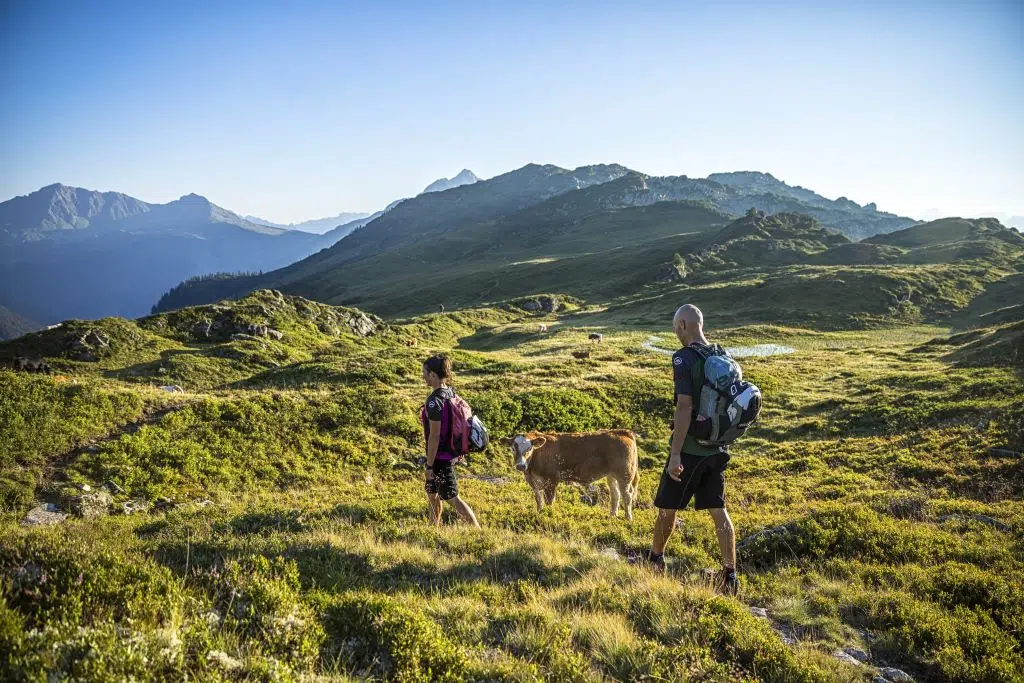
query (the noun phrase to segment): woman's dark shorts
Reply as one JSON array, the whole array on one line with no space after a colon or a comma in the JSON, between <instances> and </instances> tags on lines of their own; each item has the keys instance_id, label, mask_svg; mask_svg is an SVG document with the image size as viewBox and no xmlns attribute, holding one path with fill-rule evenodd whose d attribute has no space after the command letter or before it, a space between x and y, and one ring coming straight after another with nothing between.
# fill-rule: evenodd
<instances>
[{"instance_id":1,"label":"woman's dark shorts","mask_svg":"<svg viewBox=\"0 0 1024 683\"><path fill-rule=\"evenodd\" d=\"M426 481L426 492L431 495L439 495L440 499L446 501L457 497L458 493L458 487L457 480L452 461L435 461L433 466L434 476L433 480Z\"/></svg>"},{"instance_id":2,"label":"woman's dark shorts","mask_svg":"<svg viewBox=\"0 0 1024 683\"><path fill-rule=\"evenodd\" d=\"M684 468L679 481L672 479L664 470L653 505L660 509L685 509L693 497L695 510L725 508L725 472L729 458L728 452L705 456L696 456L683 453L681 459Z\"/></svg>"}]
</instances>

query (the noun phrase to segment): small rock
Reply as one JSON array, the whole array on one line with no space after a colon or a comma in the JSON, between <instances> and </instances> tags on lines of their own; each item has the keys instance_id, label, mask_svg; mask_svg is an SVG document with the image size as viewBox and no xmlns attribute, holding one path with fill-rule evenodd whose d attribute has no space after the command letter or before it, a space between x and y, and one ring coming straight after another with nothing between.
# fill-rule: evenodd
<instances>
[{"instance_id":1,"label":"small rock","mask_svg":"<svg viewBox=\"0 0 1024 683\"><path fill-rule=\"evenodd\" d=\"M84 492L89 492L92 490L89 484L82 484L80 485L80 489Z\"/></svg>"},{"instance_id":2,"label":"small rock","mask_svg":"<svg viewBox=\"0 0 1024 683\"><path fill-rule=\"evenodd\" d=\"M95 492L86 494L72 500L71 505L73 512L80 517L85 518L93 518L107 515L111 504L113 503L113 499L110 493L105 490L99 490Z\"/></svg>"},{"instance_id":3,"label":"small rock","mask_svg":"<svg viewBox=\"0 0 1024 683\"><path fill-rule=\"evenodd\" d=\"M606 547L600 550L600 555L610 559L617 560L621 559L620 555L616 549L612 547Z\"/></svg>"},{"instance_id":4,"label":"small rock","mask_svg":"<svg viewBox=\"0 0 1024 683\"><path fill-rule=\"evenodd\" d=\"M891 683L914 683L914 679L910 675L899 669L887 667L884 667L879 670L879 674L887 681Z\"/></svg>"},{"instance_id":5,"label":"small rock","mask_svg":"<svg viewBox=\"0 0 1024 683\"><path fill-rule=\"evenodd\" d=\"M159 387L159 389L167 393L182 393L185 391L178 385L164 385Z\"/></svg>"},{"instance_id":6,"label":"small rock","mask_svg":"<svg viewBox=\"0 0 1024 683\"><path fill-rule=\"evenodd\" d=\"M148 501L140 499L132 499L122 503L122 510L124 514L128 515L147 512L152 506Z\"/></svg>"},{"instance_id":7,"label":"small rock","mask_svg":"<svg viewBox=\"0 0 1024 683\"><path fill-rule=\"evenodd\" d=\"M835 658L845 663L855 666L862 666L861 662L846 652L842 650L837 650L832 653Z\"/></svg>"},{"instance_id":8,"label":"small rock","mask_svg":"<svg viewBox=\"0 0 1024 683\"><path fill-rule=\"evenodd\" d=\"M47 503L35 507L30 510L23 519L21 523L26 526L40 526L57 524L66 520L69 515L63 512L55 505L51 503Z\"/></svg>"},{"instance_id":9,"label":"small rock","mask_svg":"<svg viewBox=\"0 0 1024 683\"><path fill-rule=\"evenodd\" d=\"M106 481L102 486L112 493L123 494L127 493L124 489L116 483L112 481Z\"/></svg>"},{"instance_id":10,"label":"small rock","mask_svg":"<svg viewBox=\"0 0 1024 683\"><path fill-rule=\"evenodd\" d=\"M284 334L276 329L267 329L266 336L274 340L279 341L283 340Z\"/></svg>"},{"instance_id":11,"label":"small rock","mask_svg":"<svg viewBox=\"0 0 1024 683\"><path fill-rule=\"evenodd\" d=\"M748 609L749 613L756 617L764 619L768 619L768 613L765 608L759 607L750 606Z\"/></svg>"},{"instance_id":12,"label":"small rock","mask_svg":"<svg viewBox=\"0 0 1024 683\"><path fill-rule=\"evenodd\" d=\"M853 647L844 648L844 652L855 659L862 663L870 663L870 655L863 650Z\"/></svg>"}]
</instances>

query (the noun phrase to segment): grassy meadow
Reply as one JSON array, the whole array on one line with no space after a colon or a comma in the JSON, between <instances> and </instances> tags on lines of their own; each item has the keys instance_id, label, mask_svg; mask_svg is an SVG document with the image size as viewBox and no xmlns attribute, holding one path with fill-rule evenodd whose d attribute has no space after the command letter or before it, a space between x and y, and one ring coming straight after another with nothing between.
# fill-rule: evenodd
<instances>
[{"instance_id":1,"label":"grassy meadow","mask_svg":"<svg viewBox=\"0 0 1024 683\"><path fill-rule=\"evenodd\" d=\"M847 321L823 298L817 327L813 310L786 326L786 310L757 321L754 309L716 318L714 286L707 285L708 337L729 346L777 342L796 349L794 354L741 359L745 372L766 394L761 422L733 450L726 493L737 532L742 587L738 598L716 596L703 570L720 566L712 522L706 513L684 512L668 548L669 574L660 577L626 560L648 548L656 511L650 504L667 452L672 377L668 358L644 345L676 348L668 325L677 300L667 297L598 307L575 302L559 313L538 316L510 307L478 308L385 323L363 338L342 324L353 313L263 291L237 302L139 319L74 323L105 332L110 342L97 362L75 361L63 351L61 327L0 345L0 361L44 348L52 375L0 374L0 680L156 680L871 681L882 667L897 667L919 681L1015 681L1024 678L1024 442L1022 322L1002 319L967 332L923 323L920 315ZM634 522L608 517L608 488L561 487L556 504L539 513L508 452L496 445L461 467L459 487L484 527L468 529L447 508L440 529L426 523L418 410L428 391L420 381L420 361L433 350L452 353L458 389L498 437L530 429L568 431L627 426L639 435L642 476ZM114 510L129 500L137 511L29 528L18 522L40 500L61 504L108 481L115 485ZM284 338L200 338L195 323L228 310L237 322L265 321ZM846 647L868 653L869 666L834 656ZM569 354L585 347L593 352L586 361ZM593 330L605 334L600 345L586 341Z\"/></svg>"}]
</instances>

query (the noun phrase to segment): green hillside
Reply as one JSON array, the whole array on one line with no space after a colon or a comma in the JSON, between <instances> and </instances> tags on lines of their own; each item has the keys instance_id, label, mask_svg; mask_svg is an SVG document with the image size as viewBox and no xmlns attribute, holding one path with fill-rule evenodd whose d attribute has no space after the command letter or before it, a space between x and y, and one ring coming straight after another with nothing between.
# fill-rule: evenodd
<instances>
[{"instance_id":1,"label":"green hillside","mask_svg":"<svg viewBox=\"0 0 1024 683\"><path fill-rule=\"evenodd\" d=\"M715 284L689 289L677 280L649 324L631 324L630 312L651 304L570 305L557 314L534 314L506 305L385 322L362 313L263 290L241 300L131 320L76 321L0 345L0 360L35 351L47 357L54 375L0 374L0 583L0 671L5 680L63 675L92 680L507 680L526 681L671 680L868 681L884 666L897 667L921 681L1014 681L1023 676L1024 568L1017 542L1024 530L1023 416L1018 390L1024 359L1004 351L1020 342L1019 324L948 337L940 327L892 327L871 331L828 331L812 325L736 325L712 302L705 306L711 338L730 346L770 342L794 347L796 354L741 360L768 398L763 419L733 452L728 488L744 584L739 599L715 595L702 571L716 566L716 541L707 515L685 512L669 548L669 574L662 578L625 561L648 547L655 511L650 504L666 452L671 387L667 358L645 345L670 348L670 308ZM521 431L630 427L640 435L642 479L634 523L607 517L608 488L562 489L554 506L539 513L509 454L495 445L462 468L460 488L485 525L479 532L456 524L448 513L440 530L425 523L417 410L424 396L419 363L435 349L453 354L457 386L498 437ZM771 298L810 287L826 299L815 310L842 305L823 285L839 277L857 299L856 267L797 266L775 271ZM69 520L50 528L17 524L34 501L85 509L83 487L111 490L111 514ZM871 659L866 667L838 660L833 652L855 647ZM921 289L930 271L906 265ZM606 336L599 347L586 340L595 328ZM569 356L579 348L592 348L588 361ZM83 360L83 337L95 360Z\"/></svg>"}]
</instances>

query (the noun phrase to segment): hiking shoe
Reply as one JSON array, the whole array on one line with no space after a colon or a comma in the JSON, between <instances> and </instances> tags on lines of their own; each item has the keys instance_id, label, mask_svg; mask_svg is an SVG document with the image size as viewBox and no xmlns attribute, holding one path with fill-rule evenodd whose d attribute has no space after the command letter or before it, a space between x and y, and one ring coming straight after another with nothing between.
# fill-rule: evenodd
<instances>
[{"instance_id":1,"label":"hiking shoe","mask_svg":"<svg viewBox=\"0 0 1024 683\"><path fill-rule=\"evenodd\" d=\"M666 565L664 555L654 555L649 552L632 556L628 560L630 564L637 565L646 565L652 572L660 574L666 573Z\"/></svg>"},{"instance_id":2,"label":"hiking shoe","mask_svg":"<svg viewBox=\"0 0 1024 683\"><path fill-rule=\"evenodd\" d=\"M737 596L739 591L739 580L736 571L731 569L725 569L720 573L719 590L723 595Z\"/></svg>"}]
</instances>

